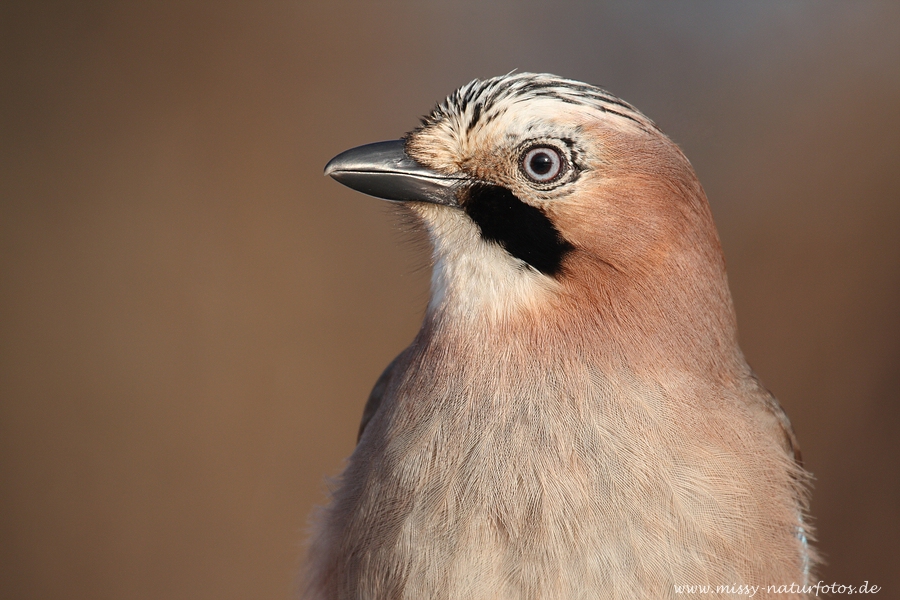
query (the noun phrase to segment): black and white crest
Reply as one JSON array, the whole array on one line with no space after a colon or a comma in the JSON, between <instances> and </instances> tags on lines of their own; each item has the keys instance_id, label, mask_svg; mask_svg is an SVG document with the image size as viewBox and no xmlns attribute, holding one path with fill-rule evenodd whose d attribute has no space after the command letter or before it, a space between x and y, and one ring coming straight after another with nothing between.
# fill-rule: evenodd
<instances>
[{"instance_id":1,"label":"black and white crest","mask_svg":"<svg viewBox=\"0 0 900 600\"><path fill-rule=\"evenodd\" d=\"M548 74L538 74L525 72L496 77L485 80L474 80L458 89L436 106L433 111L422 119L422 126L427 127L448 119L459 120L459 130L469 132L500 117L520 103L540 99L551 99L570 104L586 106L630 121L643 130L659 130L655 124L631 105L601 88Z\"/></svg>"}]
</instances>

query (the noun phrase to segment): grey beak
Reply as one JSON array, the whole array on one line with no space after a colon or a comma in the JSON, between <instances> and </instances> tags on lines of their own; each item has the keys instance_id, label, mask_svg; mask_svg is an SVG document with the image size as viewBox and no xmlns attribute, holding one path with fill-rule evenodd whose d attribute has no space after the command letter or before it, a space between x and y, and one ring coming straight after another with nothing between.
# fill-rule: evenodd
<instances>
[{"instance_id":1,"label":"grey beak","mask_svg":"<svg viewBox=\"0 0 900 600\"><path fill-rule=\"evenodd\" d=\"M448 176L423 167L406 154L404 140L394 140L363 145L343 152L332 159L325 167L325 174L354 190L382 199L401 202L418 201L459 207L456 192L463 185L464 178Z\"/></svg>"}]
</instances>

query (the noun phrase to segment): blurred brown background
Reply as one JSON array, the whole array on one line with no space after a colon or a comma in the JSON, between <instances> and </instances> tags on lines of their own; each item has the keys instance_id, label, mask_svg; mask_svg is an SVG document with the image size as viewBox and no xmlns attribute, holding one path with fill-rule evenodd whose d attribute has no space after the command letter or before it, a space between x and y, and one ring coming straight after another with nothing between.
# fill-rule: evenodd
<instances>
[{"instance_id":1,"label":"blurred brown background","mask_svg":"<svg viewBox=\"0 0 900 600\"><path fill-rule=\"evenodd\" d=\"M813 505L828 582L881 584L881 597L900 598L900 406L900 3L896 2L734 2L402 3L204 2L4 2L0 8L0 554L0 597L14 599L287 598L291 593L308 514L352 448L364 400L381 369L415 335L427 295L427 260L384 207L321 176L328 158L356 144L400 137L443 96L470 79L520 70L547 71L605 86L645 111L686 150L707 190L725 247L746 355L791 415L816 482Z\"/></svg>"}]
</instances>

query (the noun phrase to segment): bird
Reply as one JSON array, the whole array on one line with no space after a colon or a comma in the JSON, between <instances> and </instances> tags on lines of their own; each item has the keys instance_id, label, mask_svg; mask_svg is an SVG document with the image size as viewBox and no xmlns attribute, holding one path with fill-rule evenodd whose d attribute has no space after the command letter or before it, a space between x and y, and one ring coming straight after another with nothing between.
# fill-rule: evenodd
<instances>
[{"instance_id":1,"label":"bird","mask_svg":"<svg viewBox=\"0 0 900 600\"><path fill-rule=\"evenodd\" d=\"M329 502L313 514L302 596L311 599L648 599L683 597L687 586L711 586L704 597L804 598L816 562L808 516L810 478L786 413L749 366L741 350L722 249L706 196L688 159L674 142L636 108L601 88L550 74L514 73L464 84L439 104L401 139L364 145L339 154L326 165L325 174L356 191L392 202L426 232L432 251L430 293L421 330L380 376L366 403L356 445L342 473L331 484Z\"/></svg>"}]
</instances>

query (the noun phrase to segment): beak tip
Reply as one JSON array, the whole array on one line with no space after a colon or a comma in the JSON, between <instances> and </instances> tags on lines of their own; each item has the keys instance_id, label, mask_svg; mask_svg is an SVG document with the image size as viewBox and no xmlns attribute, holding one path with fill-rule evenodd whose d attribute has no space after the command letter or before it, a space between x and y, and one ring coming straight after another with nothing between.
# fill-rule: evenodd
<instances>
[{"instance_id":1,"label":"beak tip","mask_svg":"<svg viewBox=\"0 0 900 600\"><path fill-rule=\"evenodd\" d=\"M333 176L335 169L335 161L336 160L332 159L325 165L323 173L324 176Z\"/></svg>"}]
</instances>

